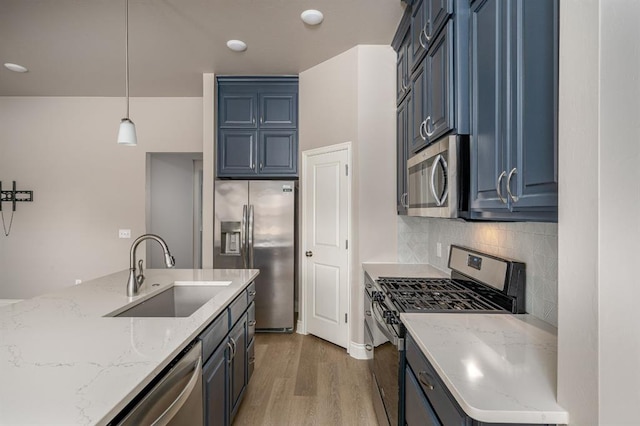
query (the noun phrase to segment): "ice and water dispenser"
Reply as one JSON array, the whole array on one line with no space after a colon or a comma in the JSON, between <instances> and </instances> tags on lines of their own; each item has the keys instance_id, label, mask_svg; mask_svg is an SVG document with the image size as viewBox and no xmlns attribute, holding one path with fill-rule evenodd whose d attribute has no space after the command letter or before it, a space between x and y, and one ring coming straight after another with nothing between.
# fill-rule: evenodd
<instances>
[{"instance_id":1,"label":"ice and water dispenser","mask_svg":"<svg viewBox=\"0 0 640 426\"><path fill-rule=\"evenodd\" d=\"M241 243L241 222L228 221L226 222L221 222L221 254L228 255L240 255Z\"/></svg>"}]
</instances>

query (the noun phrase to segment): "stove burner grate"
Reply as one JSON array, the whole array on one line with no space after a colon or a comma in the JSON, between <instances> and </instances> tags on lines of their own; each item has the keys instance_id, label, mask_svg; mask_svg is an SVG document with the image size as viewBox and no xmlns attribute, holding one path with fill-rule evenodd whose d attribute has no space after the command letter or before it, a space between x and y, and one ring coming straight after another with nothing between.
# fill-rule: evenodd
<instances>
[{"instance_id":1,"label":"stove burner grate","mask_svg":"<svg viewBox=\"0 0 640 426\"><path fill-rule=\"evenodd\" d=\"M472 312L508 312L504 308L461 284L451 279L398 278L384 277L377 281L402 312L418 312L422 311L439 312L461 311Z\"/></svg>"}]
</instances>

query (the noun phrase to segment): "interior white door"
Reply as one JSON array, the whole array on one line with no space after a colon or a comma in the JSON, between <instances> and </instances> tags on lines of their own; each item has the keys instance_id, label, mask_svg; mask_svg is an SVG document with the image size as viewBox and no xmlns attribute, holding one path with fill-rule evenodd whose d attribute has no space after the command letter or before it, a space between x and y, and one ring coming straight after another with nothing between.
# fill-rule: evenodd
<instances>
[{"instance_id":1,"label":"interior white door","mask_svg":"<svg viewBox=\"0 0 640 426\"><path fill-rule=\"evenodd\" d=\"M348 310L348 284L349 270L347 242L349 234L349 188L347 167L349 159L349 153L347 148L308 156L304 178L304 222L305 242L303 260L305 268L304 284L306 289L306 312L307 332L343 347L347 348L348 338L347 314Z\"/></svg>"}]
</instances>

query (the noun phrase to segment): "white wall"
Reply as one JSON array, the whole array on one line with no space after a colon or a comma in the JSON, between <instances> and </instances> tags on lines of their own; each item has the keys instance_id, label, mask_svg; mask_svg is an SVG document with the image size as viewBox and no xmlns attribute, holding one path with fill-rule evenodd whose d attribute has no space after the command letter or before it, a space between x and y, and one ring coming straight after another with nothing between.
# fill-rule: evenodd
<instances>
[{"instance_id":1,"label":"white wall","mask_svg":"<svg viewBox=\"0 0 640 426\"><path fill-rule=\"evenodd\" d=\"M395 54L390 46L357 46L327 61L301 73L299 77L299 152L311 149L351 141L353 150L352 220L351 305L351 338L353 342L363 343L362 303L361 261L396 261L395 181L395 133Z\"/></svg>"},{"instance_id":2,"label":"white wall","mask_svg":"<svg viewBox=\"0 0 640 426\"><path fill-rule=\"evenodd\" d=\"M637 270L640 234L640 126L640 56L639 39L640 3L633 0L599 1L561 1L560 98L560 213L558 233L559 243L559 302L558 401L569 410L572 424L637 424L636 408L640 400L640 366L640 328L634 315L640 295Z\"/></svg>"},{"instance_id":3,"label":"white wall","mask_svg":"<svg viewBox=\"0 0 640 426\"><path fill-rule=\"evenodd\" d=\"M4 186L16 179L19 189L34 190L34 202L18 204L10 236L0 235L0 298L26 298L73 284L76 278L86 280L128 268L128 253L132 240L118 239L118 228L129 228L135 236L145 233L145 158L147 152L202 152L202 98L131 98L131 118L136 124L139 142L137 147L118 146L115 141L119 122L126 108L122 98L36 97L0 97L0 178ZM3 202L3 211L9 205Z\"/></svg>"},{"instance_id":4,"label":"white wall","mask_svg":"<svg viewBox=\"0 0 640 426\"><path fill-rule=\"evenodd\" d=\"M600 106L599 159L600 168L599 215L599 308L600 418L601 424L638 424L636 409L640 401L640 322L634 318L630 321L629 313L637 311L640 298L640 281L637 268L640 257L640 28L640 2L633 0L600 1Z\"/></svg>"}]
</instances>

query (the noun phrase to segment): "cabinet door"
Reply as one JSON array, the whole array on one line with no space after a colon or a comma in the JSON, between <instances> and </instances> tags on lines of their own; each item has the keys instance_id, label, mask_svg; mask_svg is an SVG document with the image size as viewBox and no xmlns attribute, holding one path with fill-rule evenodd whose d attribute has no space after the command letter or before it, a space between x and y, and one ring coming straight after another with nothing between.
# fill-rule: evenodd
<instances>
[{"instance_id":1,"label":"cabinet door","mask_svg":"<svg viewBox=\"0 0 640 426\"><path fill-rule=\"evenodd\" d=\"M397 93L397 103L399 104L409 91L409 72L410 68L409 61L409 52L410 38L408 33L405 37L397 53L397 66L396 75L397 79L396 83Z\"/></svg>"},{"instance_id":2,"label":"cabinet door","mask_svg":"<svg viewBox=\"0 0 640 426\"><path fill-rule=\"evenodd\" d=\"M520 51L517 57L517 85L513 88L515 95L516 114L511 118L520 126L511 135L508 173L505 181L513 211L519 211L531 208L551 210L557 209L557 187L558 183L557 154L557 102L558 60L558 5L556 0L541 0L533 2L520 1L511 15L518 25L512 42ZM542 25L549 30L540 32Z\"/></svg>"},{"instance_id":3,"label":"cabinet door","mask_svg":"<svg viewBox=\"0 0 640 426\"><path fill-rule=\"evenodd\" d=\"M272 128L297 128L297 93L260 93L259 97L260 105L260 112L259 125L261 129Z\"/></svg>"},{"instance_id":4,"label":"cabinet door","mask_svg":"<svg viewBox=\"0 0 640 426\"><path fill-rule=\"evenodd\" d=\"M250 130L239 130L221 129L219 132L218 144L217 175L220 177L243 176L251 176L256 174L256 164L257 132Z\"/></svg>"},{"instance_id":5,"label":"cabinet door","mask_svg":"<svg viewBox=\"0 0 640 426\"><path fill-rule=\"evenodd\" d=\"M397 138L396 142L397 150L397 202L397 214L406 216L408 204L407 176L408 144L408 106L411 102L411 92L406 99L398 106L397 113L397 122L396 126L397 132Z\"/></svg>"},{"instance_id":6,"label":"cabinet door","mask_svg":"<svg viewBox=\"0 0 640 426\"><path fill-rule=\"evenodd\" d=\"M449 21L442 33L434 40L426 57L426 78L427 82L426 113L427 117L423 131L427 137L427 143L432 143L439 138L453 129L455 125L454 120L454 114L453 55L454 22Z\"/></svg>"},{"instance_id":7,"label":"cabinet door","mask_svg":"<svg viewBox=\"0 0 640 426\"><path fill-rule=\"evenodd\" d=\"M507 210L505 184L506 177L502 143L505 129L506 82L505 67L506 40L504 36L505 12L499 0L487 0L474 3L471 18L471 59L472 91L471 114L472 119L471 140L471 189L470 204L471 210L484 210L488 209ZM498 195L497 186L500 182L504 203Z\"/></svg>"},{"instance_id":8,"label":"cabinet door","mask_svg":"<svg viewBox=\"0 0 640 426\"><path fill-rule=\"evenodd\" d=\"M405 399L404 403L405 417L405 424L408 426L440 426L441 424L419 385L415 376L408 365L405 368Z\"/></svg>"},{"instance_id":9,"label":"cabinet door","mask_svg":"<svg viewBox=\"0 0 640 426\"><path fill-rule=\"evenodd\" d=\"M210 426L224 426L229 424L229 403L228 368L229 350L225 340L204 365L203 369L204 397L205 425Z\"/></svg>"},{"instance_id":10,"label":"cabinet door","mask_svg":"<svg viewBox=\"0 0 640 426\"><path fill-rule=\"evenodd\" d=\"M245 314L232 329L229 335L234 351L231 362L231 386L230 390L231 404L231 421L239 407L247 381L247 342L246 338L247 330L247 315Z\"/></svg>"},{"instance_id":11,"label":"cabinet door","mask_svg":"<svg viewBox=\"0 0 640 426\"><path fill-rule=\"evenodd\" d=\"M411 152L416 153L427 145L426 136L424 132L424 121L426 117L425 98L429 96L426 92L426 61L422 61L417 69L413 73L411 81L411 91L410 116L411 130L410 134L411 142Z\"/></svg>"},{"instance_id":12,"label":"cabinet door","mask_svg":"<svg viewBox=\"0 0 640 426\"><path fill-rule=\"evenodd\" d=\"M257 124L256 115L257 117L257 94L240 91L235 92L231 91L224 87L221 87L220 90L218 108L218 126L221 128L255 128Z\"/></svg>"},{"instance_id":13,"label":"cabinet door","mask_svg":"<svg viewBox=\"0 0 640 426\"><path fill-rule=\"evenodd\" d=\"M453 0L430 0L428 3L428 7L426 11L427 15L425 34L427 42L430 42L436 36L452 14L453 14Z\"/></svg>"},{"instance_id":14,"label":"cabinet door","mask_svg":"<svg viewBox=\"0 0 640 426\"><path fill-rule=\"evenodd\" d=\"M410 32L411 34L410 47L409 51L412 68L418 67L427 50L427 43L424 37L426 29L425 30L427 16L428 0L418 0L413 6L411 18L411 27Z\"/></svg>"},{"instance_id":15,"label":"cabinet door","mask_svg":"<svg viewBox=\"0 0 640 426\"><path fill-rule=\"evenodd\" d=\"M268 130L266 131L260 131L260 142L259 146L260 156L258 168L260 175L297 176L297 130Z\"/></svg>"}]
</instances>

